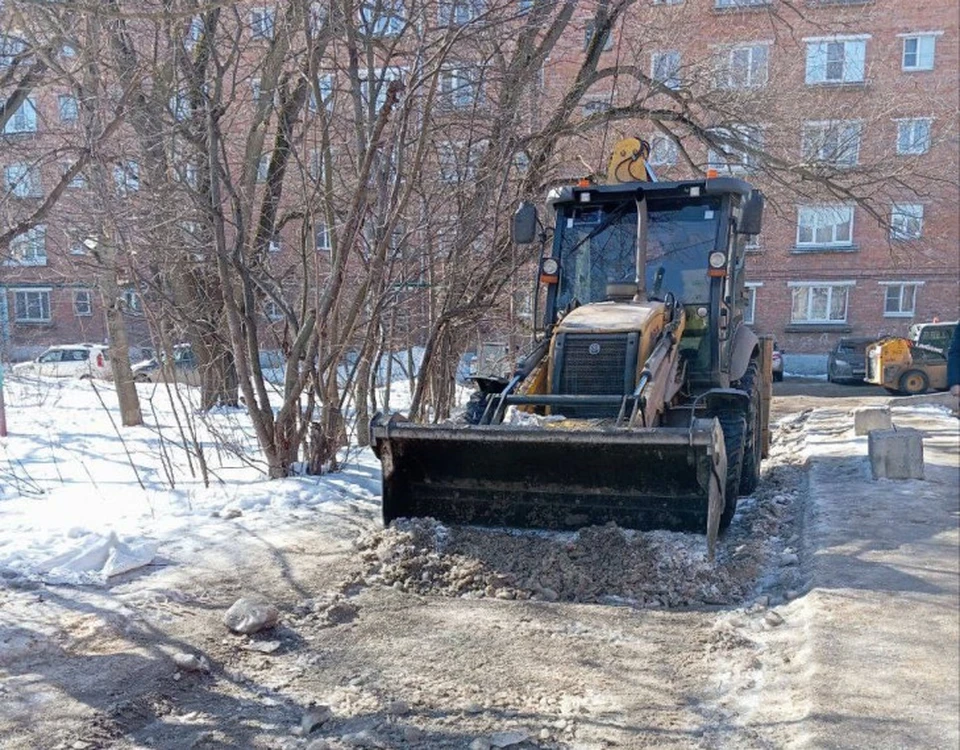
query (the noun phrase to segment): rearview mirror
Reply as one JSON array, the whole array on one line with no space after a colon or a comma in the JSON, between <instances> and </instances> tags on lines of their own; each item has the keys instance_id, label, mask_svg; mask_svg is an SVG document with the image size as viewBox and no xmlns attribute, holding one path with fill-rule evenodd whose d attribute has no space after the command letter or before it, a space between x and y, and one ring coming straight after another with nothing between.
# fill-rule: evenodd
<instances>
[{"instance_id":1,"label":"rearview mirror","mask_svg":"<svg viewBox=\"0 0 960 750\"><path fill-rule=\"evenodd\" d=\"M741 217L737 230L739 234L750 235L758 235L761 233L764 202L763 194L758 190L752 190L747 198L743 201L741 209Z\"/></svg>"},{"instance_id":2,"label":"rearview mirror","mask_svg":"<svg viewBox=\"0 0 960 750\"><path fill-rule=\"evenodd\" d=\"M523 201L517 209L513 217L512 234L513 241L517 244L530 244L535 240L538 226L537 210L534 204L528 201Z\"/></svg>"}]
</instances>

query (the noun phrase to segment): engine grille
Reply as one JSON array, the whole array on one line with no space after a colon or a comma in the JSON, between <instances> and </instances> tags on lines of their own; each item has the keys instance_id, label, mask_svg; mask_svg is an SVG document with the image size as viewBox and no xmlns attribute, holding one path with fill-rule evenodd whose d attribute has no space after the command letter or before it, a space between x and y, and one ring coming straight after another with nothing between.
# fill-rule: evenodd
<instances>
[{"instance_id":1,"label":"engine grille","mask_svg":"<svg viewBox=\"0 0 960 750\"><path fill-rule=\"evenodd\" d=\"M637 334L562 334L558 339L556 368L553 391L558 394L581 395L622 395L633 386L637 353ZM620 406L590 405L574 406L569 405L553 410L568 417L591 418L612 418L617 416Z\"/></svg>"}]
</instances>

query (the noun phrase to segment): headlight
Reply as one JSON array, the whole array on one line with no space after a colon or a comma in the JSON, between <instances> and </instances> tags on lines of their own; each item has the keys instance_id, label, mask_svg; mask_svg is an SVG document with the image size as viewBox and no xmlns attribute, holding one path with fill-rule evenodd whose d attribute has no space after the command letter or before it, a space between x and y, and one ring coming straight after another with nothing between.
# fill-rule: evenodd
<instances>
[{"instance_id":1,"label":"headlight","mask_svg":"<svg viewBox=\"0 0 960 750\"><path fill-rule=\"evenodd\" d=\"M715 251L710 253L708 260L710 267L717 269L724 268L726 261L726 256L724 252L720 251Z\"/></svg>"},{"instance_id":2,"label":"headlight","mask_svg":"<svg viewBox=\"0 0 960 750\"><path fill-rule=\"evenodd\" d=\"M542 263L542 273L545 275L552 276L557 275L559 269L559 265L556 259L552 258L545 258Z\"/></svg>"},{"instance_id":3,"label":"headlight","mask_svg":"<svg viewBox=\"0 0 960 750\"><path fill-rule=\"evenodd\" d=\"M835 365L840 366L846 367L849 366L849 362L840 359L836 359L835 361Z\"/></svg>"}]
</instances>

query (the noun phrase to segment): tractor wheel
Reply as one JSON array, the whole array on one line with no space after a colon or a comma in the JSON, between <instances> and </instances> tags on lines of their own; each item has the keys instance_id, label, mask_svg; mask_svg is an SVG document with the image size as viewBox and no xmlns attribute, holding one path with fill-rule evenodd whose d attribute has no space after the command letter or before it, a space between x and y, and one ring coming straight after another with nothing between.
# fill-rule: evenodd
<instances>
[{"instance_id":1,"label":"tractor wheel","mask_svg":"<svg viewBox=\"0 0 960 750\"><path fill-rule=\"evenodd\" d=\"M900 391L908 395L916 395L921 394L927 391L929 387L929 380L926 374L920 370L913 369L906 372L902 375L899 381Z\"/></svg>"},{"instance_id":2,"label":"tractor wheel","mask_svg":"<svg viewBox=\"0 0 960 750\"><path fill-rule=\"evenodd\" d=\"M745 496L749 495L755 491L760 481L760 467L762 455L762 415L759 376L759 360L752 359L744 375L736 387L747 392L750 396L748 411L746 415L746 431L744 438L742 465L738 495Z\"/></svg>"},{"instance_id":3,"label":"tractor wheel","mask_svg":"<svg viewBox=\"0 0 960 750\"><path fill-rule=\"evenodd\" d=\"M470 396L465 411L465 418L468 424L475 425L479 424L487 407L491 395L478 390Z\"/></svg>"},{"instance_id":4,"label":"tractor wheel","mask_svg":"<svg viewBox=\"0 0 960 750\"><path fill-rule=\"evenodd\" d=\"M720 518L719 528L722 532L729 526L736 512L743 462L743 450L745 441L746 421L742 412L726 410L716 413L716 417L720 423L723 432L725 449L727 461L727 477L725 491L725 506Z\"/></svg>"}]
</instances>

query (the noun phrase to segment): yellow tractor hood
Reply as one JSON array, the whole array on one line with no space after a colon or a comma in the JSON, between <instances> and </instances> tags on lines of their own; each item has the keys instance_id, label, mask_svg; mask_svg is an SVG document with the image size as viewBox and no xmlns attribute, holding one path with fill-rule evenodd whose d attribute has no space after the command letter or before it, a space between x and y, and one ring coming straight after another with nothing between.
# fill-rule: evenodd
<instances>
[{"instance_id":1,"label":"yellow tractor hood","mask_svg":"<svg viewBox=\"0 0 960 750\"><path fill-rule=\"evenodd\" d=\"M589 304L576 308L565 316L557 326L557 333L577 333L594 334L647 331L651 324L658 330L662 327L666 311L665 306L662 302L653 301L641 303L607 302Z\"/></svg>"}]
</instances>

